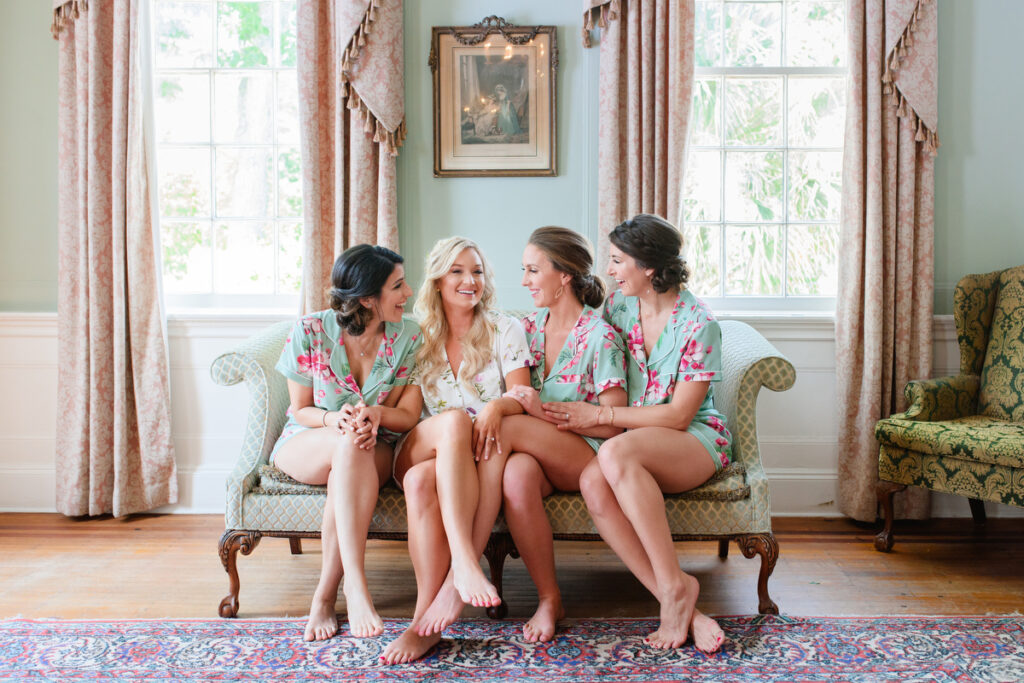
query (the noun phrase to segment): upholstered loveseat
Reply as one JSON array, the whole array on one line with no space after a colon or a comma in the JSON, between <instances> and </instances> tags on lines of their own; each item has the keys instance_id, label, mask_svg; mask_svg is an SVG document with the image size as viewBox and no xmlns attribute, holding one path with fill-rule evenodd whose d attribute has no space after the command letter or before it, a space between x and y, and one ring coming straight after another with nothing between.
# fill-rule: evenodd
<instances>
[{"instance_id":1,"label":"upholstered loveseat","mask_svg":"<svg viewBox=\"0 0 1024 683\"><path fill-rule=\"evenodd\" d=\"M767 583L778 557L778 545L771 530L769 488L760 458L756 426L756 399L762 386L777 391L789 390L796 378L792 364L748 324L736 321L722 322L724 379L716 391L716 404L727 417L734 439L735 463L695 491L667 497L668 516L675 540L719 540L719 557L726 558L730 541L735 540L746 558L760 556L761 564L757 587L760 613L778 613L778 608L769 596ZM213 361L210 375L220 385L248 384L249 395L248 420L241 452L227 483L225 530L219 545L220 558L229 577L230 591L218 606L221 617L236 617L239 606L238 552L249 555L263 536L290 538L292 553L301 552L301 538L318 538L326 488L301 485L267 464L269 453L284 424L288 398L285 378L273 369L292 323L282 322L263 330ZM550 497L545 504L557 539L599 539L580 494L561 494ZM406 538L406 511L404 497L391 484L382 490L371 525L370 538ZM500 517L486 552L493 580L500 591L504 557L517 554ZM492 617L505 616L504 604L489 611Z\"/></svg>"},{"instance_id":2,"label":"upholstered loveseat","mask_svg":"<svg viewBox=\"0 0 1024 683\"><path fill-rule=\"evenodd\" d=\"M889 552L893 545L893 494L911 485L968 497L975 521L982 522L986 519L982 500L1024 507L1024 265L1005 270L963 277L954 292L954 315L961 357L959 375L909 383L904 390L910 408L876 423L875 435L880 444L877 497L883 509L884 527L875 540L876 549Z\"/></svg>"}]
</instances>

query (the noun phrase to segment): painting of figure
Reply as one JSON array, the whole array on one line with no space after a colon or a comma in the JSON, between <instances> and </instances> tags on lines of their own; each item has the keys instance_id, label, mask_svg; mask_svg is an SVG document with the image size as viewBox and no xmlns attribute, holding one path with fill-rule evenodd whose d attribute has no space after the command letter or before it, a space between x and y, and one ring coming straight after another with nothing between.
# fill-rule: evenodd
<instances>
[{"instance_id":1,"label":"painting of figure","mask_svg":"<svg viewBox=\"0 0 1024 683\"><path fill-rule=\"evenodd\" d=\"M530 121L529 108L529 60L526 54L506 55L499 53L495 55L460 55L459 60L461 115L461 144L507 144L524 143L529 140Z\"/></svg>"}]
</instances>

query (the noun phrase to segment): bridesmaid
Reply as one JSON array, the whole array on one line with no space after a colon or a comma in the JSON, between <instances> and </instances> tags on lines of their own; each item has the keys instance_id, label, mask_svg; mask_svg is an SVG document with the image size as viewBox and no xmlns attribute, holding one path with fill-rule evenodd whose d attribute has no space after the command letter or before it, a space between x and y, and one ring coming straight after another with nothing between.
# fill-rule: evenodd
<instances>
[{"instance_id":1,"label":"bridesmaid","mask_svg":"<svg viewBox=\"0 0 1024 683\"><path fill-rule=\"evenodd\" d=\"M626 404L625 354L620 338L593 308L604 302L604 284L592 275L593 253L587 240L574 231L559 227L542 227L533 232L523 254L524 281L538 310L523 319L530 347L531 387L515 387L505 394L519 401L528 414L504 418L502 426L503 437L511 451L504 473L504 514L514 541L537 589L539 603L535 614L523 627L525 640L548 642L554 635L557 620L565 615L555 573L552 531L543 506L543 498L557 491L579 491L579 475L592 461L603 439L619 434L620 428L610 426L609 411ZM604 417L600 426L595 418L587 427L565 424L561 401L579 402L595 415ZM542 403L560 419L545 412Z\"/></svg>"},{"instance_id":2,"label":"bridesmaid","mask_svg":"<svg viewBox=\"0 0 1024 683\"><path fill-rule=\"evenodd\" d=\"M278 468L302 483L328 486L322 525L322 569L304 636L306 641L330 638L337 632L336 601L344 567L344 584L350 632L357 637L379 636L384 625L372 602L363 569L367 533L380 488L390 477L394 441L416 424L420 409L419 391L406 391L411 366L420 341L420 328L414 321L403 318L403 307L413 292L405 280L402 257L386 248L364 244L348 248L333 265L329 309L306 315L292 329L276 367L287 379L290 401L288 420L269 458Z\"/></svg>"},{"instance_id":3,"label":"bridesmaid","mask_svg":"<svg viewBox=\"0 0 1024 683\"><path fill-rule=\"evenodd\" d=\"M625 338L629 352L629 406L598 415L586 403L545 406L550 416L569 415L560 424L579 427L605 424L628 430L606 441L581 477L581 489L593 519L603 538L660 604L660 627L645 639L656 648L677 648L692 634L697 647L706 653L717 650L725 638L717 623L696 609L699 582L680 568L665 512L664 493L680 493L698 487L731 462L731 436L714 404L713 383L721 380L721 330L709 309L685 288L689 272L680 256L683 241L677 229L658 216L642 214L617 226L611 233L609 273L621 289L607 301L604 316Z\"/></svg>"}]
</instances>

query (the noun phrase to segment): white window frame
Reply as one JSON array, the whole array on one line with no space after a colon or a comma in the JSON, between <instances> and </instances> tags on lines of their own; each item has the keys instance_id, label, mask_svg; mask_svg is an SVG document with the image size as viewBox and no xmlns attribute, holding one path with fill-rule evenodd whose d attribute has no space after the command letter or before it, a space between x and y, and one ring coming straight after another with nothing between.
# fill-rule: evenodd
<instances>
[{"instance_id":1,"label":"white window frame","mask_svg":"<svg viewBox=\"0 0 1024 683\"><path fill-rule=\"evenodd\" d=\"M719 93L718 123L722 138L720 146L687 144L687 153L695 151L717 151L721 153L720 176L719 221L680 221L684 226L684 234L688 234L690 227L715 226L720 227L719 254L720 281L718 294L700 293L701 298L715 311L732 315L788 314L793 313L817 316L834 313L836 296L786 295L788 259L788 233L784 239L782 284L783 296L757 295L728 295L724 293L726 273L725 204L726 152L781 152L783 156L783 186L782 203L783 221L741 222L750 225L781 226L786 233L789 225L809 225L838 224L838 220L789 221L789 151L830 152L842 152L842 147L805 147L784 145L772 146L754 146L726 145L726 120L725 87ZM848 78L849 71L848 64L838 67L807 67L763 66L753 67L695 66L695 78L721 78L723 85L728 78L782 77L782 138L785 143L789 142L788 119L789 76L807 76ZM780 59L784 59L787 53L785 9L788 0L775 0L763 4L777 4L783 7L780 36ZM724 8L731 0L724 0L720 4L723 8L720 26L722 50L726 48L726 33ZM848 17L844 17L844 28L848 26Z\"/></svg>"},{"instance_id":2,"label":"white window frame","mask_svg":"<svg viewBox=\"0 0 1024 683\"><path fill-rule=\"evenodd\" d=\"M208 222L210 229L211 256L210 273L212 283L216 270L216 225L221 222L247 223L254 222L273 224L274 279L276 288L280 250L279 223L303 223L305 215L279 218L277 214L279 203L279 154L281 148L297 147L299 143L279 143L277 114L278 74L297 68L277 66L280 15L277 8L283 3L273 0L258 0L272 5L272 63L261 67L228 68L218 67L218 6L222 0L210 0L195 3L211 5L212 65L202 67L156 67L156 51L158 43L156 7L161 0L148 0L150 43L147 55L151 77L153 121L158 117L156 89L163 75L206 75L209 92L209 141L161 142L154 135L153 212L162 279L162 226L165 220L169 223ZM216 143L214 114L216 106L215 78L218 73L242 75L248 72L271 72L272 103L270 125L274 136L271 142ZM217 215L216 178L216 154L219 147L238 149L271 149L273 161L272 215L261 218L224 216ZM204 149L209 151L210 194L210 215L193 220L162 216L160 210L158 161L160 148L175 149ZM163 287L163 305L171 318L188 318L193 314L213 313L220 314L235 312L242 314L257 312L271 315L292 314L299 309L301 294L235 294L217 293L170 294Z\"/></svg>"}]
</instances>

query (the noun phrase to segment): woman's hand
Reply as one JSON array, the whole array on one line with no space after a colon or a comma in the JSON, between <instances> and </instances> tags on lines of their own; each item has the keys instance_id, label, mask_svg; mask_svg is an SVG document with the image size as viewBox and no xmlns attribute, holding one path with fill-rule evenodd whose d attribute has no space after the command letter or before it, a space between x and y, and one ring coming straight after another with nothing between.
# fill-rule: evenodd
<instances>
[{"instance_id":1,"label":"woman's hand","mask_svg":"<svg viewBox=\"0 0 1024 683\"><path fill-rule=\"evenodd\" d=\"M525 413L538 418L553 422L544 412L538 391L530 386L514 386L504 393L503 397L512 399L518 402L522 407Z\"/></svg>"},{"instance_id":2,"label":"woman's hand","mask_svg":"<svg viewBox=\"0 0 1024 683\"><path fill-rule=\"evenodd\" d=\"M355 420L357 425L354 438L355 445L366 450L371 450L375 447L382 414L381 406L367 406L360 401L356 406Z\"/></svg>"},{"instance_id":3,"label":"woman's hand","mask_svg":"<svg viewBox=\"0 0 1024 683\"><path fill-rule=\"evenodd\" d=\"M589 429L599 425L599 406L584 402L550 402L541 404L548 419L556 424L559 429L565 431L575 431Z\"/></svg>"},{"instance_id":4,"label":"woman's hand","mask_svg":"<svg viewBox=\"0 0 1024 683\"><path fill-rule=\"evenodd\" d=\"M493 453L502 454L502 447L500 439L501 425L503 415L496 401L492 401L486 404L484 408L477 416L473 426L473 445L475 461L488 460Z\"/></svg>"}]
</instances>

